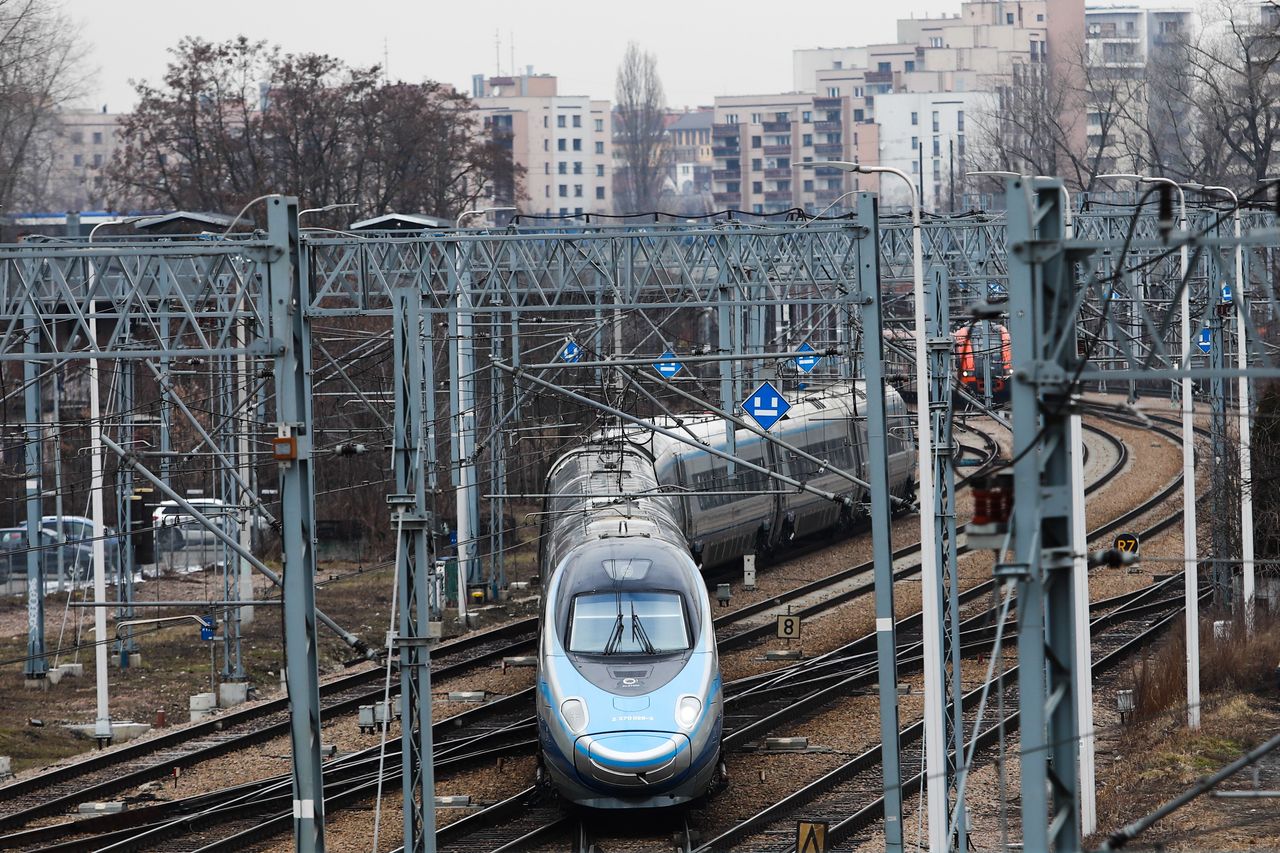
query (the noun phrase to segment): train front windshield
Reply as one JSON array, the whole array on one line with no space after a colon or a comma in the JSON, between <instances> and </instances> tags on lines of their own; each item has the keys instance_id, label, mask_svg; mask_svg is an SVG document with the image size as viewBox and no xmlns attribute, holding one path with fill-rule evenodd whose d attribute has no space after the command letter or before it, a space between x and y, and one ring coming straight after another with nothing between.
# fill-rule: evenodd
<instances>
[{"instance_id":1,"label":"train front windshield","mask_svg":"<svg viewBox=\"0 0 1280 853\"><path fill-rule=\"evenodd\" d=\"M579 594L574 598L569 631L569 651L588 654L658 654L682 651L689 648L689 633L682 598L678 592L624 590L602 591Z\"/></svg>"}]
</instances>

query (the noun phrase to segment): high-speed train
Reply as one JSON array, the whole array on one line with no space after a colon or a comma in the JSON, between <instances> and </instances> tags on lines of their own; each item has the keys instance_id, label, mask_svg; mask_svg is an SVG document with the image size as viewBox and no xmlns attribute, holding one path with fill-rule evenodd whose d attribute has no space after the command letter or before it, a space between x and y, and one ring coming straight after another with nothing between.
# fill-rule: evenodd
<instances>
[{"instance_id":1,"label":"high-speed train","mask_svg":"<svg viewBox=\"0 0 1280 853\"><path fill-rule=\"evenodd\" d=\"M540 549L543 589L536 689L541 757L539 771L567 803L594 808L654 808L686 804L713 792L725 781L720 746L723 724L723 696L708 593L699 568L724 563L761 548L775 548L792 538L858 520L832 500L783 488L766 475L740 468L731 478L725 461L700 448L648 430L629 428L603 432L559 458L548 473ZM838 467L866 480L868 454L864 389L859 382L812 394L796 403L772 435L827 462L821 467L745 430L736 431L736 456L866 504L865 491L830 471ZM891 490L903 498L913 492L913 439L900 396L887 387ZM728 448L723 419L694 415L666 425L710 447Z\"/></svg>"}]
</instances>

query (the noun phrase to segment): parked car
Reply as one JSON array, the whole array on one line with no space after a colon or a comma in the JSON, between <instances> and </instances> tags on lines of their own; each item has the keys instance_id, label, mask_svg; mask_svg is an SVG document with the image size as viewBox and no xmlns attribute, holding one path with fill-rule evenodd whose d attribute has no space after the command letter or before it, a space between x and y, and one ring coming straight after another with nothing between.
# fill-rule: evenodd
<instances>
[{"instance_id":1,"label":"parked car","mask_svg":"<svg viewBox=\"0 0 1280 853\"><path fill-rule=\"evenodd\" d=\"M85 517L63 515L61 519L60 532L67 542L81 544L92 550L94 531L93 519ZM115 570L120 564L123 544L123 538L116 529L110 526L104 526L104 548L108 568ZM55 515L46 515L40 519L41 528L51 531L56 535L59 531L59 517ZM25 520L17 526L24 530L27 526Z\"/></svg>"},{"instance_id":2,"label":"parked car","mask_svg":"<svg viewBox=\"0 0 1280 853\"><path fill-rule=\"evenodd\" d=\"M64 536L60 538L55 530L40 528L38 550L46 578L52 578L57 574L60 552L64 574L76 581L85 580L93 576L89 568L93 565L92 550L88 543L70 541ZM29 548L27 528L22 527L0 529L0 571L6 581L14 574L25 575Z\"/></svg>"},{"instance_id":3,"label":"parked car","mask_svg":"<svg viewBox=\"0 0 1280 853\"><path fill-rule=\"evenodd\" d=\"M178 550L188 546L214 545L218 540L214 533L207 529L175 501L163 501L155 507L152 518L156 537L156 549L162 552ZM191 498L187 501L194 509L210 519L224 531L229 532L233 529L236 508L217 498Z\"/></svg>"}]
</instances>

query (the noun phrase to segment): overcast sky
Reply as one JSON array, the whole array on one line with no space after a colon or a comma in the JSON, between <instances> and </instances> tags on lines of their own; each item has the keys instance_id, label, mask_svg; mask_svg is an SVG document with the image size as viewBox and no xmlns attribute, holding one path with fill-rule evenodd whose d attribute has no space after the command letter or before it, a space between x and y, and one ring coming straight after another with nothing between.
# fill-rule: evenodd
<instances>
[{"instance_id":1,"label":"overcast sky","mask_svg":"<svg viewBox=\"0 0 1280 853\"><path fill-rule=\"evenodd\" d=\"M130 78L159 82L169 58L167 50L186 34L217 41L241 35L278 44L290 52L327 52L357 66L382 62L385 47L392 77L414 81L427 78L448 82L469 93L471 74L511 70L513 42L515 66L559 76L561 93L612 99L616 67L630 38L655 54L671 106L709 104L716 95L791 91L793 48L856 45L894 40L896 18L959 12L959 0L795 0L791 2L735 0L544 0L540 3L514 0L382 0L376 3L347 0L230 0L211 3L180 3L146 0L65 0L66 11L80 24L83 37L92 49L87 63L97 70L95 91L87 94L84 105L116 112L131 109L135 100Z\"/></svg>"}]
</instances>

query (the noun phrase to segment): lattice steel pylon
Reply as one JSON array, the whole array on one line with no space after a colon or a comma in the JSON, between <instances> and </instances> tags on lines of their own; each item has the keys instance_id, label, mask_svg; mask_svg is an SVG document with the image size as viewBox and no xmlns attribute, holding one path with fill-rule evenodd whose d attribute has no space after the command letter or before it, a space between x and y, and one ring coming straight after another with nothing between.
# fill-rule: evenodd
<instances>
[{"instance_id":1,"label":"lattice steel pylon","mask_svg":"<svg viewBox=\"0 0 1280 853\"><path fill-rule=\"evenodd\" d=\"M1061 181L1012 177L1007 183L1009 227L1009 323L1014 371L1011 393L1013 434L1014 505L1012 514L1013 556L997 564L996 574L1016 581L1018 638L1023 849L1042 851L1077 851L1080 847L1076 718L1073 675L1074 645L1072 575L1072 522L1074 507L1071 473L1070 410L1077 355L1075 341L1077 307L1073 260L1065 246L1065 212Z\"/></svg>"}]
</instances>

